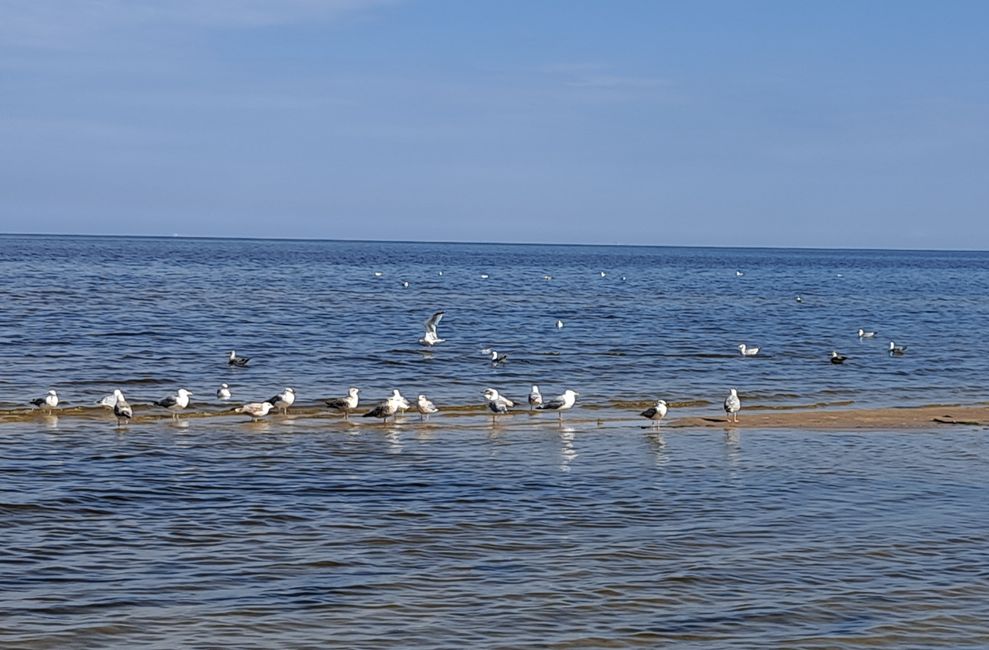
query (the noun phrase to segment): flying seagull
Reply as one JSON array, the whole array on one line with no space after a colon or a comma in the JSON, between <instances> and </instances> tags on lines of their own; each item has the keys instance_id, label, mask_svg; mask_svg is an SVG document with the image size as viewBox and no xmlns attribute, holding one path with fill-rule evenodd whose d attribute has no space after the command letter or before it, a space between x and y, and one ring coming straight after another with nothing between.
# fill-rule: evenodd
<instances>
[{"instance_id":1,"label":"flying seagull","mask_svg":"<svg viewBox=\"0 0 989 650\"><path fill-rule=\"evenodd\" d=\"M418 340L421 345L432 346L443 342L446 340L439 337L437 331L437 326L442 319L445 313L442 309L433 313L424 323L425 332L423 337Z\"/></svg>"}]
</instances>

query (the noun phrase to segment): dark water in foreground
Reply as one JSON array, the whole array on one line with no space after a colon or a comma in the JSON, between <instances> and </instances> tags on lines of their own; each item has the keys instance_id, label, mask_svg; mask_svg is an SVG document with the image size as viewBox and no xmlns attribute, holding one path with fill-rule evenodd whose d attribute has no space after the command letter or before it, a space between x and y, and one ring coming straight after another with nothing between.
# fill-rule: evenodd
<instances>
[{"instance_id":1,"label":"dark water in foreground","mask_svg":"<svg viewBox=\"0 0 989 650\"><path fill-rule=\"evenodd\" d=\"M0 237L0 410L8 414L0 426L0 648L542 647L989 648L989 433L972 427L870 433L679 429L661 435L642 430L626 403L662 397L714 416L728 386L738 386L746 408L812 404L865 406L985 400L989 339L979 336L989 316L989 254L413 245L394 244ZM570 386L582 399L562 428L552 417L513 416L496 428L480 416L348 426L337 419L280 417L253 424L228 416L138 422L120 430L102 416L9 414L53 386L70 405L89 404L118 386L139 405L185 385L196 395L194 409L216 411L212 393L222 380L231 384L237 401L263 399L292 384L307 407L356 383L371 403L393 389L428 393L440 407L477 403L488 384L518 397L535 381L550 395ZM448 310L439 332L449 341L428 354L415 343L428 313ZM489 345L511 355L508 366L492 369L478 350ZM247 370L228 369L224 357L231 347L255 359ZM757 359L740 359L734 347L742 341L765 348ZM890 337L911 347L900 360L884 353ZM832 348L851 357L844 367L826 362ZM881 331L876 341L857 341L859 326Z\"/></svg>"}]
</instances>

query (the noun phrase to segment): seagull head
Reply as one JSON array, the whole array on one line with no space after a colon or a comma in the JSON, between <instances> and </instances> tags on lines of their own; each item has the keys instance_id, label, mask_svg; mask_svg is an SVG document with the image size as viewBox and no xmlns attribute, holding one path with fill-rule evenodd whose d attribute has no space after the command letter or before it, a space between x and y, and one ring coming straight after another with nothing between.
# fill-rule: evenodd
<instances>
[{"instance_id":1,"label":"seagull head","mask_svg":"<svg viewBox=\"0 0 989 650\"><path fill-rule=\"evenodd\" d=\"M224 383L223 382L220 386L220 388L225 389L229 388L228 384Z\"/></svg>"},{"instance_id":2,"label":"seagull head","mask_svg":"<svg viewBox=\"0 0 989 650\"><path fill-rule=\"evenodd\" d=\"M666 401L661 399L657 401L656 405L659 406L668 406Z\"/></svg>"},{"instance_id":3,"label":"seagull head","mask_svg":"<svg viewBox=\"0 0 989 650\"><path fill-rule=\"evenodd\" d=\"M570 389L568 389L564 391L564 395L568 395L572 397L580 396L578 395L580 394Z\"/></svg>"},{"instance_id":4,"label":"seagull head","mask_svg":"<svg viewBox=\"0 0 989 650\"><path fill-rule=\"evenodd\" d=\"M743 343L738 345L738 349L743 352L746 348L746 344Z\"/></svg>"},{"instance_id":5,"label":"seagull head","mask_svg":"<svg viewBox=\"0 0 989 650\"><path fill-rule=\"evenodd\" d=\"M735 388L731 388L730 390L730 394L734 396L738 395L737 394L737 389Z\"/></svg>"},{"instance_id":6,"label":"seagull head","mask_svg":"<svg viewBox=\"0 0 989 650\"><path fill-rule=\"evenodd\" d=\"M284 390L285 393L292 394L294 395L295 393L294 389L290 387L286 387Z\"/></svg>"},{"instance_id":7,"label":"seagull head","mask_svg":"<svg viewBox=\"0 0 989 650\"><path fill-rule=\"evenodd\" d=\"M122 391L119 389L114 389L113 393L114 397L118 400L120 400L124 399Z\"/></svg>"},{"instance_id":8,"label":"seagull head","mask_svg":"<svg viewBox=\"0 0 989 650\"><path fill-rule=\"evenodd\" d=\"M864 332L865 331L861 328L859 328L858 331L858 336L863 336Z\"/></svg>"},{"instance_id":9,"label":"seagull head","mask_svg":"<svg viewBox=\"0 0 989 650\"><path fill-rule=\"evenodd\" d=\"M490 356L492 360L496 360L498 356L498 355L497 351L493 350L490 351Z\"/></svg>"},{"instance_id":10,"label":"seagull head","mask_svg":"<svg viewBox=\"0 0 989 650\"><path fill-rule=\"evenodd\" d=\"M539 394L539 389L537 385L532 385L531 389L531 393Z\"/></svg>"},{"instance_id":11,"label":"seagull head","mask_svg":"<svg viewBox=\"0 0 989 650\"><path fill-rule=\"evenodd\" d=\"M895 343L894 341L890 341L889 345L889 349L891 350L895 349Z\"/></svg>"},{"instance_id":12,"label":"seagull head","mask_svg":"<svg viewBox=\"0 0 989 650\"><path fill-rule=\"evenodd\" d=\"M348 389L348 393L351 397L355 397L357 396L359 392L359 388L355 387L351 387Z\"/></svg>"},{"instance_id":13,"label":"seagull head","mask_svg":"<svg viewBox=\"0 0 989 650\"><path fill-rule=\"evenodd\" d=\"M492 388L488 388L483 391L483 395L487 400L492 401L498 399L499 395L498 391Z\"/></svg>"},{"instance_id":14,"label":"seagull head","mask_svg":"<svg viewBox=\"0 0 989 650\"><path fill-rule=\"evenodd\" d=\"M177 390L177 394L181 396L190 396L193 394L184 388L181 388Z\"/></svg>"},{"instance_id":15,"label":"seagull head","mask_svg":"<svg viewBox=\"0 0 989 650\"><path fill-rule=\"evenodd\" d=\"M47 394L51 396L56 396L57 394L55 390L54 389L50 389Z\"/></svg>"}]
</instances>

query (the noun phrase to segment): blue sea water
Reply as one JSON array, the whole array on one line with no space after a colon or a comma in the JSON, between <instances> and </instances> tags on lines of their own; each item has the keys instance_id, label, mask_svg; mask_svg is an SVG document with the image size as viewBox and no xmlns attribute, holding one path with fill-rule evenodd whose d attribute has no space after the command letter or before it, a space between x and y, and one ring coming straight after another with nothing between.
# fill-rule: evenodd
<instances>
[{"instance_id":1,"label":"blue sea water","mask_svg":"<svg viewBox=\"0 0 989 650\"><path fill-rule=\"evenodd\" d=\"M728 386L738 386L745 408L821 404L833 407L985 402L989 255L980 253L594 247L0 236L0 635L0 647L296 648L745 647L812 648L989 648L985 603L989 601L989 434L978 426L863 432L739 429L642 430L635 405L663 396L681 412L717 415ZM522 398L534 381L549 395L573 387L582 398L561 427L553 417L517 415L494 427L482 415L437 415L425 426L411 417L389 425L328 417L274 417L255 424L220 412L212 391L229 382L238 401L264 399L290 384L309 411L353 383L371 403L394 389L427 394L442 408L478 403L486 385ZM140 410L181 385L194 391L194 410L213 417L150 418L117 429L111 417L73 411L120 387ZM448 341L427 352L418 344L423 322L434 309L447 310L439 332ZM27 414L26 402L56 387L69 407L53 415ZM479 351L488 346L510 355L506 366L493 368ZM226 366L229 349L254 359L246 370ZM736 354L740 341L764 348L753 360ZM890 339L909 347L902 359L885 353ZM858 341L858 327L879 330L876 341ZM843 367L827 362L833 348L850 357Z\"/></svg>"}]
</instances>

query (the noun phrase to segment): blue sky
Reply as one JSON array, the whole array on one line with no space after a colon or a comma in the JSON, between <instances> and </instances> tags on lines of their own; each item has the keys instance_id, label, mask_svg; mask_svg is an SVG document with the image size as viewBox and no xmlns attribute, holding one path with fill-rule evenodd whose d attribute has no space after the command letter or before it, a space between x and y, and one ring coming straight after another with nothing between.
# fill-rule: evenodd
<instances>
[{"instance_id":1,"label":"blue sky","mask_svg":"<svg viewBox=\"0 0 989 650\"><path fill-rule=\"evenodd\" d=\"M60 233L656 244L989 249L989 38L989 2L866 2L557 0L0 0L0 231Z\"/></svg>"}]
</instances>

